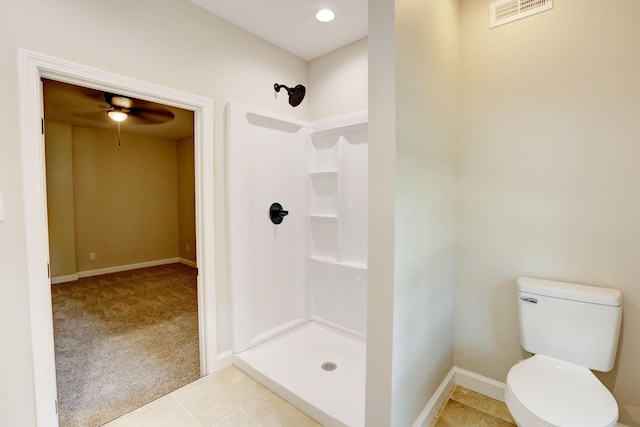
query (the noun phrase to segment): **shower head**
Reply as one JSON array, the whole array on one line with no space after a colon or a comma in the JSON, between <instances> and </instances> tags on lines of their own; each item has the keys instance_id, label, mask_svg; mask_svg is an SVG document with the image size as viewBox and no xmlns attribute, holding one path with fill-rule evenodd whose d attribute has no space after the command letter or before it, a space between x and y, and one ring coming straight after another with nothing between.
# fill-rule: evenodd
<instances>
[{"instance_id":1,"label":"shower head","mask_svg":"<svg viewBox=\"0 0 640 427\"><path fill-rule=\"evenodd\" d=\"M298 106L302 101L306 93L306 88L302 85L298 84L293 88L289 88L286 86L275 83L274 88L277 93L282 88L286 89L289 96L289 104L294 107Z\"/></svg>"}]
</instances>

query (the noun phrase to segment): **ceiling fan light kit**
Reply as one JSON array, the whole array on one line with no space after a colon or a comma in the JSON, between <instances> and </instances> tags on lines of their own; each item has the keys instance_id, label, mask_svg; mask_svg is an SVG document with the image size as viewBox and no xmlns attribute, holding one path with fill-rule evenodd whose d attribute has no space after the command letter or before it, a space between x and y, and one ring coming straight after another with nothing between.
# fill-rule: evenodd
<instances>
[{"instance_id":1,"label":"ceiling fan light kit","mask_svg":"<svg viewBox=\"0 0 640 427\"><path fill-rule=\"evenodd\" d=\"M120 95L104 92L104 100L108 105L107 114L109 118L117 122L118 128L118 147L122 147L120 123L131 117L139 124L160 124L173 120L174 116L172 112L161 106L156 106L149 102L130 98Z\"/></svg>"},{"instance_id":2,"label":"ceiling fan light kit","mask_svg":"<svg viewBox=\"0 0 640 427\"><path fill-rule=\"evenodd\" d=\"M127 119L129 117L128 116L127 112L120 110L112 109L114 110L111 110L107 111L108 116L113 120L117 122L121 122Z\"/></svg>"}]
</instances>

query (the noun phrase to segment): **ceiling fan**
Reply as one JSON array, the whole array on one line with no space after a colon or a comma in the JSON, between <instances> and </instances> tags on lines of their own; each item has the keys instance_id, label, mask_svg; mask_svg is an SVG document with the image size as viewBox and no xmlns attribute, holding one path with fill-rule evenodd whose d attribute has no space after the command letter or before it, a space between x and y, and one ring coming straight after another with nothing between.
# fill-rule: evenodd
<instances>
[{"instance_id":1,"label":"ceiling fan","mask_svg":"<svg viewBox=\"0 0 640 427\"><path fill-rule=\"evenodd\" d=\"M108 117L115 121L120 122L131 119L134 124L159 124L167 122L174 119L174 113L160 105L145 101L107 92L103 92L103 96L106 103L106 112ZM98 105L99 108L104 109L105 105Z\"/></svg>"},{"instance_id":2,"label":"ceiling fan","mask_svg":"<svg viewBox=\"0 0 640 427\"><path fill-rule=\"evenodd\" d=\"M122 146L120 128L121 122L131 119L134 124L159 124L167 122L174 119L174 114L167 109L159 105L149 102L107 92L103 92L104 99L107 104L106 112L108 117L117 123L118 129L118 146Z\"/></svg>"},{"instance_id":3,"label":"ceiling fan","mask_svg":"<svg viewBox=\"0 0 640 427\"><path fill-rule=\"evenodd\" d=\"M58 121L69 122L86 126L93 124L105 126L112 120L118 122L118 145L120 145L120 123L126 121L127 126L132 125L156 125L166 123L175 118L174 112L163 106L155 103L126 96L47 79L43 79L45 98L45 115L50 114L52 119L55 115Z\"/></svg>"},{"instance_id":4,"label":"ceiling fan","mask_svg":"<svg viewBox=\"0 0 640 427\"><path fill-rule=\"evenodd\" d=\"M72 119L83 122L107 123L107 117L115 117L136 125L149 125L166 123L174 119L175 115L171 110L159 104L122 95L79 86L71 84L47 79L43 79L45 99L45 113L55 114L59 120Z\"/></svg>"}]
</instances>

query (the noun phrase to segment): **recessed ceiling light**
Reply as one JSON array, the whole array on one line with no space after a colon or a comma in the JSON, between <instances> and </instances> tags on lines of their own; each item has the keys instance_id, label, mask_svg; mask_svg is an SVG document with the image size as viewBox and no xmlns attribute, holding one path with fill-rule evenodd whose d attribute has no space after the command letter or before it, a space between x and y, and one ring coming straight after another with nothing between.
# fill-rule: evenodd
<instances>
[{"instance_id":1,"label":"recessed ceiling light","mask_svg":"<svg viewBox=\"0 0 640 427\"><path fill-rule=\"evenodd\" d=\"M326 8L321 8L323 9L320 9L315 12L315 19L321 22L328 22L332 21L335 17L335 13L330 9Z\"/></svg>"}]
</instances>

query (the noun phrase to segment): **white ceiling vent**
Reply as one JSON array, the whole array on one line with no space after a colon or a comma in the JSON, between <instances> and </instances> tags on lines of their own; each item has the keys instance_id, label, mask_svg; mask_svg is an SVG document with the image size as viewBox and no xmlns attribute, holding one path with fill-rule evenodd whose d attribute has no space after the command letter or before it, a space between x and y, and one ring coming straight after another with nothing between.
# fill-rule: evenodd
<instances>
[{"instance_id":1,"label":"white ceiling vent","mask_svg":"<svg viewBox=\"0 0 640 427\"><path fill-rule=\"evenodd\" d=\"M553 0L498 0L490 3L490 28L492 28L518 20L553 8Z\"/></svg>"}]
</instances>

